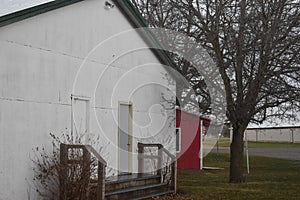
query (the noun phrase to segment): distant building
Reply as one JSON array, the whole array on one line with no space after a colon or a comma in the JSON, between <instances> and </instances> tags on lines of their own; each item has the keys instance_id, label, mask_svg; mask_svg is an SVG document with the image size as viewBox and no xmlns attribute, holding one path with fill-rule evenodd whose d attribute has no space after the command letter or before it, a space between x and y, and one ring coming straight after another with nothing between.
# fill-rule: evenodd
<instances>
[{"instance_id":1,"label":"distant building","mask_svg":"<svg viewBox=\"0 0 300 200\"><path fill-rule=\"evenodd\" d=\"M284 142L299 143L300 141L300 126L287 126L283 127L263 127L251 128L247 128L245 132L245 138L246 136L248 141L267 142Z\"/></svg>"}]
</instances>

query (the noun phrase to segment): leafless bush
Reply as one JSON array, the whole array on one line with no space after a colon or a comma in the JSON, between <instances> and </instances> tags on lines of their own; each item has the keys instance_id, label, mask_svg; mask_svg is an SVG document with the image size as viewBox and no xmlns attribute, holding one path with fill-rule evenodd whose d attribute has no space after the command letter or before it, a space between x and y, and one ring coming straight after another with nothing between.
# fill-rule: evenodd
<instances>
[{"instance_id":1,"label":"leafless bush","mask_svg":"<svg viewBox=\"0 0 300 200\"><path fill-rule=\"evenodd\" d=\"M78 134L73 133L67 134L63 134L60 138L54 134L50 133L50 137L52 138L52 151L50 151L44 147L35 147L33 150L35 156L31 159L33 163L33 169L34 173L33 184L35 188L37 193L42 199L53 200L59 199L60 195L60 187L61 177L65 177L65 182L63 183L67 185L67 193L68 199L86 199L87 189L85 185L97 178L97 162L95 158L91 156L91 159L85 160L81 163L75 163L66 166L61 164L60 159L60 144L82 144L82 136ZM83 149L69 149L67 155L69 160L80 160L83 156ZM99 137L95 138L97 139L91 140L96 146L99 141Z\"/></svg>"}]
</instances>

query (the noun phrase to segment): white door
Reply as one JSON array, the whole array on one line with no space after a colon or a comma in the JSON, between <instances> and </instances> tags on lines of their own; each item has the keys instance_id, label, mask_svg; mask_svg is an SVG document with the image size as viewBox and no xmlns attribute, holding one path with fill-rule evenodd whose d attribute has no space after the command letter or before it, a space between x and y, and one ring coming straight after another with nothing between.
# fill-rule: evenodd
<instances>
[{"instance_id":1,"label":"white door","mask_svg":"<svg viewBox=\"0 0 300 200\"><path fill-rule=\"evenodd\" d=\"M119 107L119 169L120 173L130 173L131 169L131 158L132 146L131 142L132 138L131 133L131 105L129 104L120 104Z\"/></svg>"}]
</instances>

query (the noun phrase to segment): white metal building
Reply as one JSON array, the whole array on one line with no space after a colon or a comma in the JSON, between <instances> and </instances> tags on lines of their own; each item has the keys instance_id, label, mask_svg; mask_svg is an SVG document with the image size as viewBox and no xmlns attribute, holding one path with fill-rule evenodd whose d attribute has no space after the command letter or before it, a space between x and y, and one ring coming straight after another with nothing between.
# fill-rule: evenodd
<instances>
[{"instance_id":1,"label":"white metal building","mask_svg":"<svg viewBox=\"0 0 300 200\"><path fill-rule=\"evenodd\" d=\"M51 147L51 140L49 133L60 135L72 131L84 135L84 142L88 142L96 136L100 136L100 142L104 149L102 153L110 166L118 171L128 172L135 171L137 159L135 154L137 150L137 142L142 139L165 144L167 148L175 154L175 142L173 150L172 140L175 135L175 110L163 110L161 106L161 93L170 96L175 95L175 86L170 86L164 76L169 72L161 64L168 64L168 59L154 50L149 50L147 43L149 38L134 31L127 31L134 28L143 26L143 22L135 14L127 1L81 0L61 1L47 3L0 17L0 149L0 199L11 200L35 198L35 194L31 183L33 175L32 166L32 148L39 146ZM165 85L169 85L171 92L167 92ZM127 150L119 151L119 147Z\"/></svg>"}]
</instances>

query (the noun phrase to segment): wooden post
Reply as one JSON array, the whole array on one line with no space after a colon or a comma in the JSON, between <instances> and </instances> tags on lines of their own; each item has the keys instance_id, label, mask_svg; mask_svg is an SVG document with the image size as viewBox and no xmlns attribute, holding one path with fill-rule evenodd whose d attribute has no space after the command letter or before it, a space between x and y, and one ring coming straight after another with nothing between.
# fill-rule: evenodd
<instances>
[{"instance_id":1,"label":"wooden post","mask_svg":"<svg viewBox=\"0 0 300 200\"><path fill-rule=\"evenodd\" d=\"M105 196L105 176L106 166L102 163L99 161L98 162L98 175L97 192L97 200L104 200Z\"/></svg>"},{"instance_id":2,"label":"wooden post","mask_svg":"<svg viewBox=\"0 0 300 200\"><path fill-rule=\"evenodd\" d=\"M67 168L68 162L67 164L68 158L68 150L67 145L63 144L60 144L60 154L59 173L59 182L60 196L60 200L66 200L67 198Z\"/></svg>"},{"instance_id":3,"label":"wooden post","mask_svg":"<svg viewBox=\"0 0 300 200\"><path fill-rule=\"evenodd\" d=\"M138 175L141 176L142 176L142 175L144 171L144 157L143 159L144 151L144 146L140 143L138 143Z\"/></svg>"},{"instance_id":4,"label":"wooden post","mask_svg":"<svg viewBox=\"0 0 300 200\"><path fill-rule=\"evenodd\" d=\"M158 156L157 171L157 175L163 176L162 175L162 161L163 157L162 159L163 154L162 154L163 152L162 151L163 145L158 145Z\"/></svg>"},{"instance_id":5,"label":"wooden post","mask_svg":"<svg viewBox=\"0 0 300 200\"><path fill-rule=\"evenodd\" d=\"M176 159L174 159L171 165L171 189L175 190L174 191L175 194L177 190L177 163Z\"/></svg>"},{"instance_id":6,"label":"wooden post","mask_svg":"<svg viewBox=\"0 0 300 200\"><path fill-rule=\"evenodd\" d=\"M91 164L91 155L89 151L83 146L82 147L83 152L83 156L82 171L81 178L83 181L84 186L83 187L83 198L88 199L89 194L88 191L89 184L90 178Z\"/></svg>"}]
</instances>

